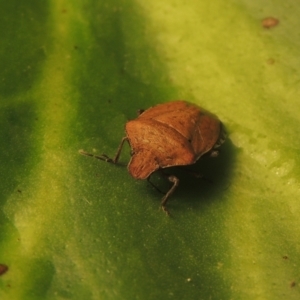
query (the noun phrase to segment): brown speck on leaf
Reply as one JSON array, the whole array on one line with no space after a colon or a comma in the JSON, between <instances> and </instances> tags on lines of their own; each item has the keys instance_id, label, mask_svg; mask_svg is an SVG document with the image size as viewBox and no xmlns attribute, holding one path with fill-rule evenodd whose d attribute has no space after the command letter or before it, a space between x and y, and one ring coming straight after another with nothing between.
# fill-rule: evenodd
<instances>
[{"instance_id":1,"label":"brown speck on leaf","mask_svg":"<svg viewBox=\"0 0 300 300\"><path fill-rule=\"evenodd\" d=\"M8 270L8 266L4 264L0 264L0 276L1 276L7 272Z\"/></svg>"},{"instance_id":2,"label":"brown speck on leaf","mask_svg":"<svg viewBox=\"0 0 300 300\"><path fill-rule=\"evenodd\" d=\"M269 58L267 61L267 62L269 65L273 65L275 62L276 61L272 58Z\"/></svg>"},{"instance_id":3,"label":"brown speck on leaf","mask_svg":"<svg viewBox=\"0 0 300 300\"><path fill-rule=\"evenodd\" d=\"M292 288L295 287L296 283L297 282L293 281L290 283L290 287Z\"/></svg>"},{"instance_id":4,"label":"brown speck on leaf","mask_svg":"<svg viewBox=\"0 0 300 300\"><path fill-rule=\"evenodd\" d=\"M265 28L269 29L274 27L278 25L279 24L279 20L273 17L268 17L262 20L262 26Z\"/></svg>"},{"instance_id":5,"label":"brown speck on leaf","mask_svg":"<svg viewBox=\"0 0 300 300\"><path fill-rule=\"evenodd\" d=\"M286 260L288 259L288 256L284 255L282 258Z\"/></svg>"}]
</instances>

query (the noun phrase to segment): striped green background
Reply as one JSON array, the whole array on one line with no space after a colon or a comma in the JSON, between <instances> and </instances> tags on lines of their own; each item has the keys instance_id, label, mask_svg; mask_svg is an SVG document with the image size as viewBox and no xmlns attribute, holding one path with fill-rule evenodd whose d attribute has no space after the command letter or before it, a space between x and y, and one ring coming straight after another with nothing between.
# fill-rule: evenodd
<instances>
[{"instance_id":1,"label":"striped green background","mask_svg":"<svg viewBox=\"0 0 300 300\"><path fill-rule=\"evenodd\" d=\"M300 299L300 294L300 138L300 58L300 8L296 0L213 0L209 1L159 0L88 0L8 1L0 0L0 13L0 262L8 265L9 271L0 278L0 300L71 299L244 299ZM115 166L78 155L78 149L113 155L123 135L125 122L135 117L137 110L174 99L185 99L203 106L218 115L226 125L229 137L218 159L200 162L199 169L212 183L196 180L182 173L181 184L168 205L172 215L169 219L159 209L160 195L145 182L132 180L124 166ZM270 15L281 20L277 28L262 29L261 20ZM128 146L120 160L125 164L129 160ZM162 180L156 179L163 189L169 187Z\"/></svg>"}]
</instances>

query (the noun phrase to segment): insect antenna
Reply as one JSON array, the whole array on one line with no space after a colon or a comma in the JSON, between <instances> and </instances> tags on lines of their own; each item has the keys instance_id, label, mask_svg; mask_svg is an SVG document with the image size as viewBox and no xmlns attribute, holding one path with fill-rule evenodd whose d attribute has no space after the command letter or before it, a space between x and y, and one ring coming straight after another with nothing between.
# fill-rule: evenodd
<instances>
[{"instance_id":1,"label":"insect antenna","mask_svg":"<svg viewBox=\"0 0 300 300\"><path fill-rule=\"evenodd\" d=\"M86 152L85 151L81 149L80 151L79 149L79 153L82 155L91 157L101 160L112 163L114 163L114 160L108 157L107 155L103 154L100 156L96 155Z\"/></svg>"},{"instance_id":2,"label":"insect antenna","mask_svg":"<svg viewBox=\"0 0 300 300\"><path fill-rule=\"evenodd\" d=\"M117 150L117 152L114 158L111 158L109 157L105 154L99 155L101 156L96 155L86 152L83 149L79 150L79 153L86 156L94 157L94 158L102 160L110 163L114 163L114 164L118 163L119 158L125 141L128 141L128 139L127 137L123 137L119 146Z\"/></svg>"}]
</instances>

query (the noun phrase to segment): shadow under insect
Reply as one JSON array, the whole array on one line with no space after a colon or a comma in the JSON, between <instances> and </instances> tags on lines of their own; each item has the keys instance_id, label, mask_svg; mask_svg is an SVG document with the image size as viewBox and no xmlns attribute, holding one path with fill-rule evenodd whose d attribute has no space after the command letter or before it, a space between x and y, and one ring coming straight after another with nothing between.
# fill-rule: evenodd
<instances>
[{"instance_id":1,"label":"shadow under insect","mask_svg":"<svg viewBox=\"0 0 300 300\"><path fill-rule=\"evenodd\" d=\"M219 151L219 155L216 157L212 157L208 154L203 155L194 165L172 167L154 172L149 179L149 186L153 188L153 193L159 193L159 195L165 195L173 185L168 180L168 176L172 175L177 177L179 181L178 185L168 201L168 208L176 209L180 200L180 207L188 205L192 208L196 208L200 206L204 203L209 203L212 201L219 201L224 195L231 184L232 172L234 165L235 150L231 141L227 138L226 142ZM174 199L176 203L172 203Z\"/></svg>"}]
</instances>

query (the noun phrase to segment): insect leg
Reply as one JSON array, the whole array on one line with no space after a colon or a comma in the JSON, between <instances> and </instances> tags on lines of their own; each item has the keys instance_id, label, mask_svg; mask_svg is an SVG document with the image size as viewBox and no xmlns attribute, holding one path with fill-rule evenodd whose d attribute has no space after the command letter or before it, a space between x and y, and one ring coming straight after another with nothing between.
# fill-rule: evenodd
<instances>
[{"instance_id":1,"label":"insect leg","mask_svg":"<svg viewBox=\"0 0 300 300\"><path fill-rule=\"evenodd\" d=\"M210 157L214 158L218 156L219 156L219 150L212 150L209 154Z\"/></svg>"},{"instance_id":2,"label":"insect leg","mask_svg":"<svg viewBox=\"0 0 300 300\"><path fill-rule=\"evenodd\" d=\"M169 211L167 210L166 205L170 195L172 194L177 187L179 183L179 179L175 176L174 175L170 175L168 178L169 181L173 183L172 187L169 190L165 195L162 200L161 202L161 206L164 212L168 215L169 215Z\"/></svg>"},{"instance_id":3,"label":"insect leg","mask_svg":"<svg viewBox=\"0 0 300 300\"><path fill-rule=\"evenodd\" d=\"M102 160L108 162L116 164L118 162L124 143L124 142L128 140L128 138L127 137L123 137L119 146L117 150L117 152L114 158L111 158L109 157L105 154L103 154L99 156L89 153L88 153L83 150L79 150L79 153L86 156L94 157L94 158Z\"/></svg>"},{"instance_id":4,"label":"insect leg","mask_svg":"<svg viewBox=\"0 0 300 300\"><path fill-rule=\"evenodd\" d=\"M114 158L113 158L111 162L116 163L118 162L119 158L121 152L125 141L128 141L128 138L127 137L123 137L119 146L117 150L117 152Z\"/></svg>"},{"instance_id":5,"label":"insect leg","mask_svg":"<svg viewBox=\"0 0 300 300\"><path fill-rule=\"evenodd\" d=\"M147 180L151 185L153 187L159 192L163 194L165 194L165 192L161 191L153 182L152 183L150 179L151 175L147 178Z\"/></svg>"}]
</instances>

